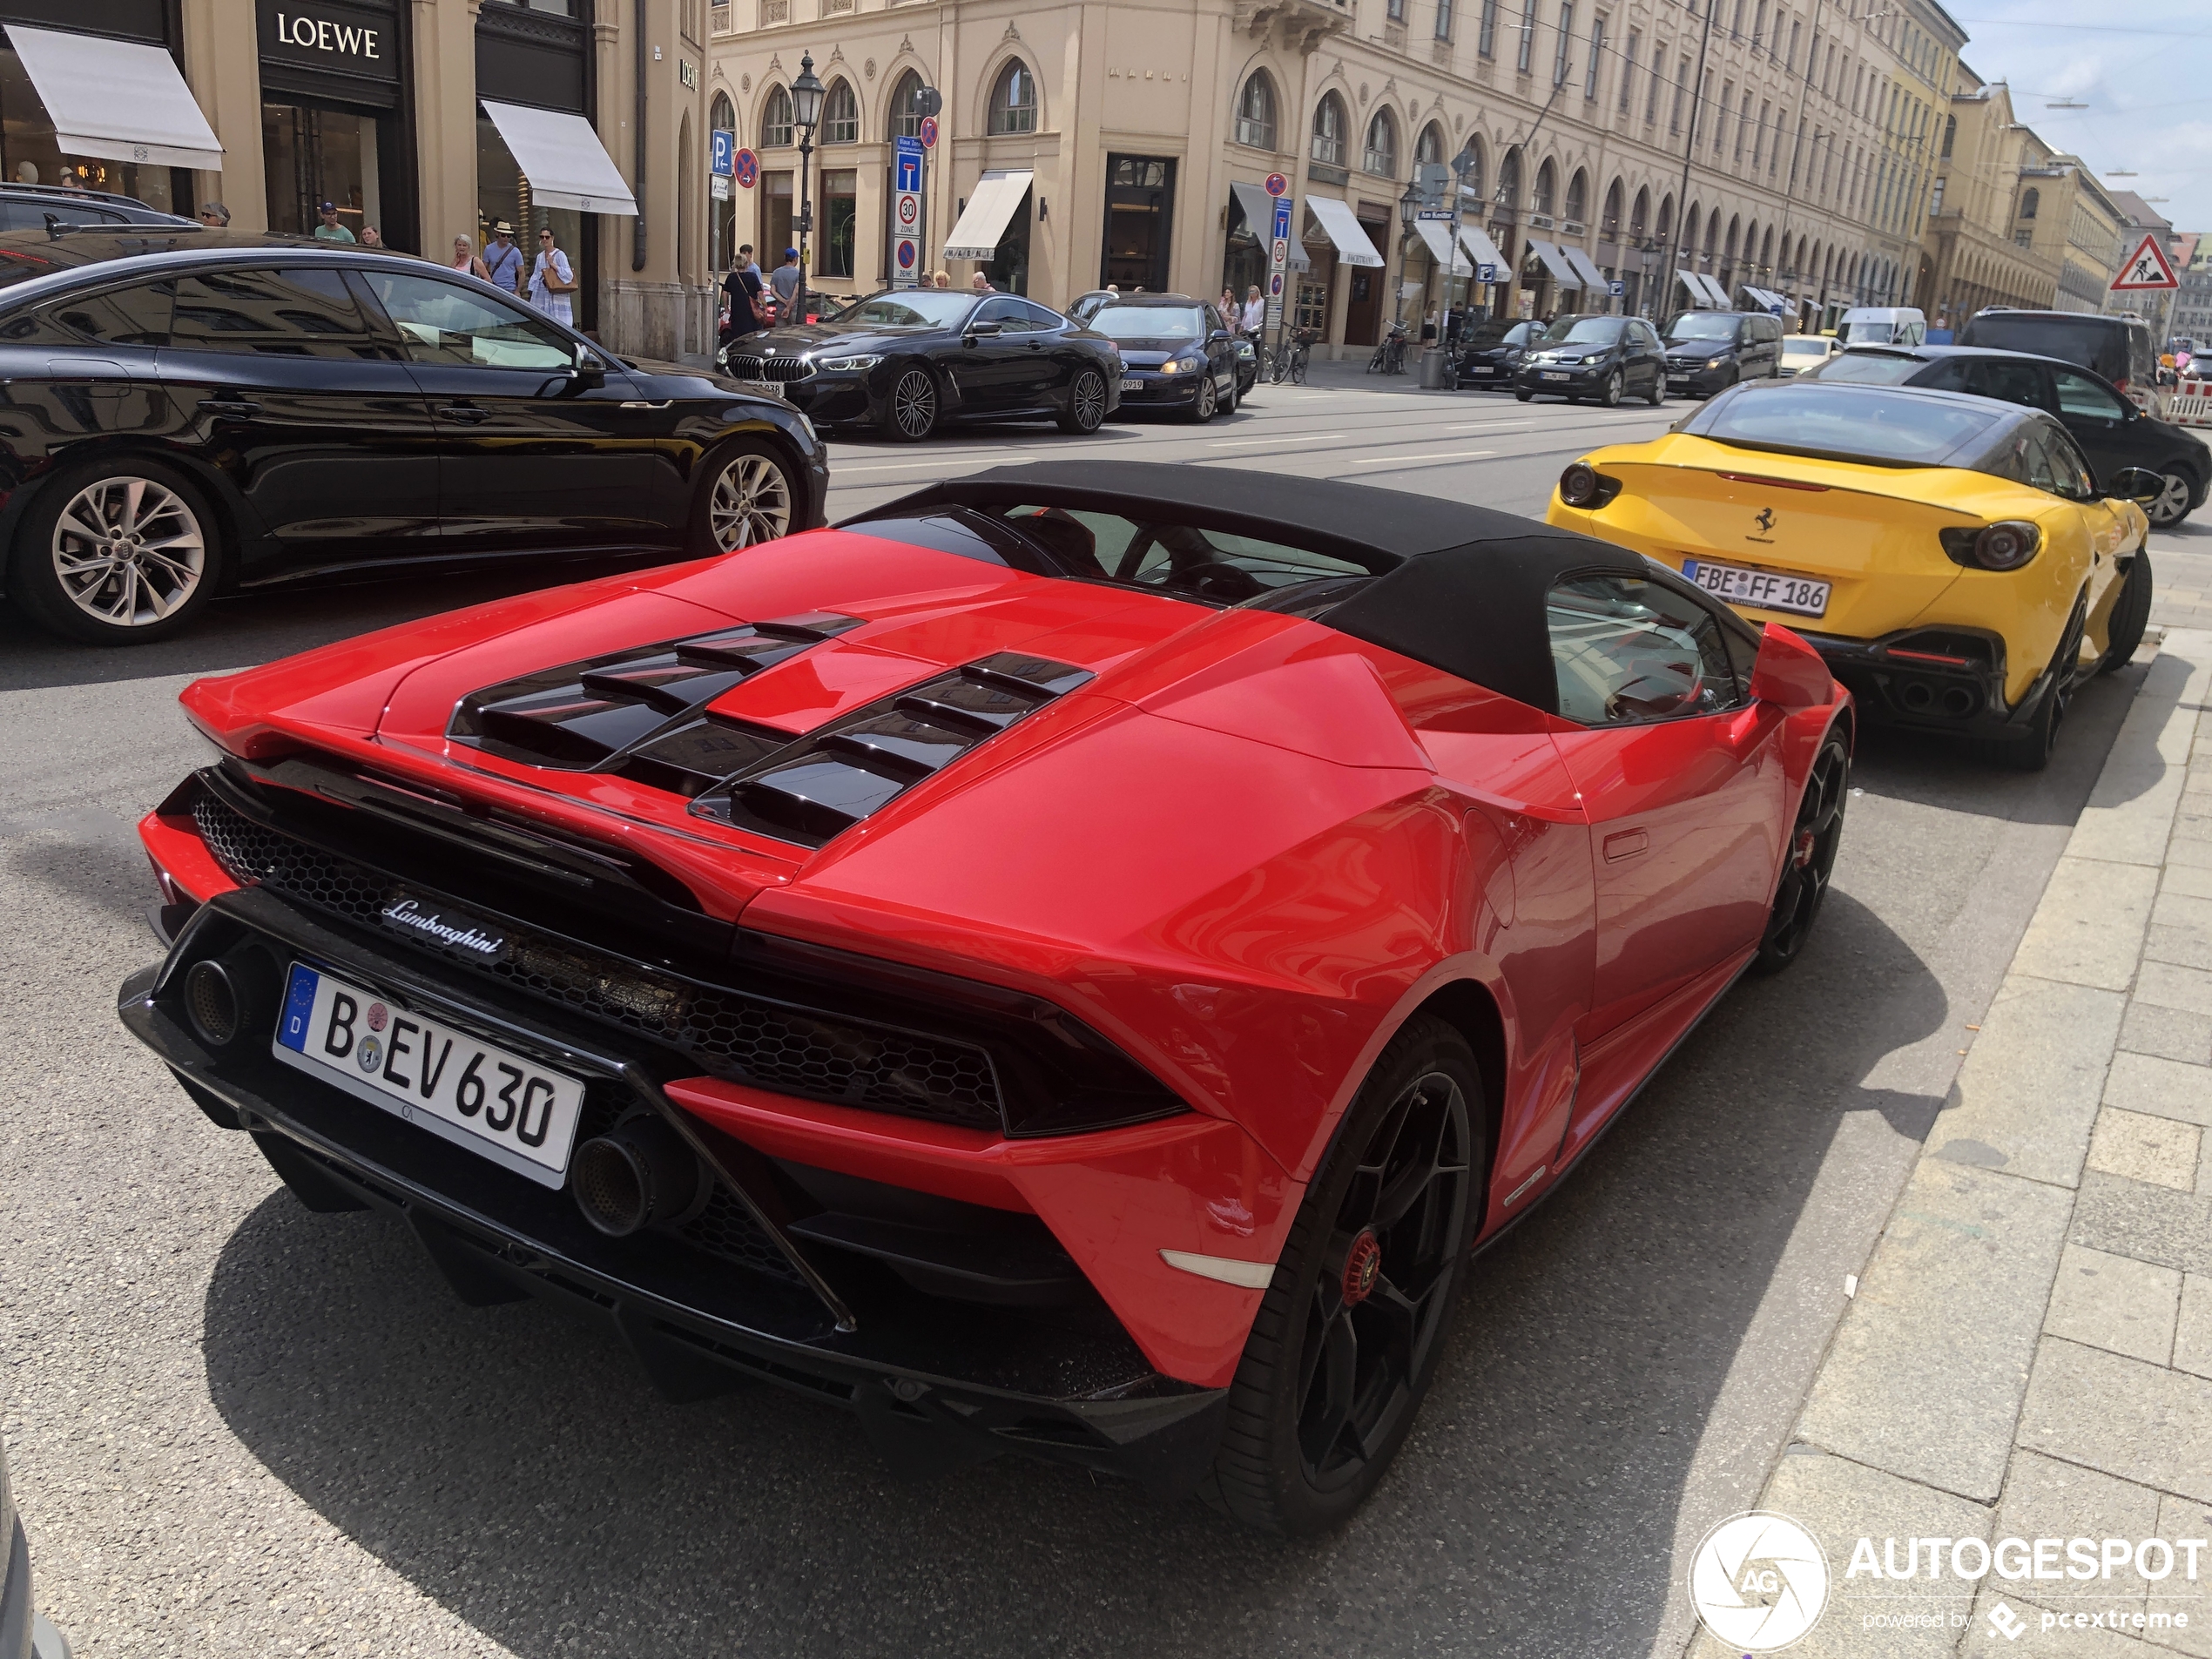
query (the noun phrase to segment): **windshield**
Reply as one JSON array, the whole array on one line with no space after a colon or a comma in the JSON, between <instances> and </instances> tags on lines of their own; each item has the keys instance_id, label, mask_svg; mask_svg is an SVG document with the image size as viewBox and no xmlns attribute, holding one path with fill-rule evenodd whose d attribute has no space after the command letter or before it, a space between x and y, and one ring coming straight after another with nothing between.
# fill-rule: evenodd
<instances>
[{"instance_id":1,"label":"windshield","mask_svg":"<svg viewBox=\"0 0 2212 1659\"><path fill-rule=\"evenodd\" d=\"M1707 405L1683 428L1720 442L1898 465L1938 466L1951 464L1948 458L2013 417L2009 410L1989 407L1986 412L1965 400L1824 384L1822 379L1803 376L1766 386L1744 388Z\"/></svg>"},{"instance_id":2,"label":"windshield","mask_svg":"<svg viewBox=\"0 0 2212 1659\"><path fill-rule=\"evenodd\" d=\"M837 323L888 327L946 327L959 325L976 301L974 294L948 291L910 290L860 300L835 315Z\"/></svg>"},{"instance_id":3,"label":"windshield","mask_svg":"<svg viewBox=\"0 0 2212 1659\"><path fill-rule=\"evenodd\" d=\"M1808 377L1828 382L1851 382L1880 385L1902 384L1924 366L1919 360L1903 354L1883 351L1845 351L1806 373Z\"/></svg>"},{"instance_id":4,"label":"windshield","mask_svg":"<svg viewBox=\"0 0 2212 1659\"><path fill-rule=\"evenodd\" d=\"M2125 379L2128 355L2121 332L2124 325L2085 319L2078 321L2047 316L2009 317L1985 314L1972 318L1959 343L2054 357L2095 369L2109 379Z\"/></svg>"},{"instance_id":5,"label":"windshield","mask_svg":"<svg viewBox=\"0 0 2212 1659\"><path fill-rule=\"evenodd\" d=\"M1737 333L1739 319L1733 314L1710 313L1690 313L1678 316L1669 323L1665 337L1669 341L1733 341Z\"/></svg>"},{"instance_id":6,"label":"windshield","mask_svg":"<svg viewBox=\"0 0 2212 1659\"><path fill-rule=\"evenodd\" d=\"M1823 337L1792 336L1784 338L1781 344L1782 354L1785 359L1804 358L1824 358L1831 354L1827 341Z\"/></svg>"},{"instance_id":7,"label":"windshield","mask_svg":"<svg viewBox=\"0 0 2212 1659\"><path fill-rule=\"evenodd\" d=\"M1197 340L1205 336L1204 313L1197 307L1108 305L1088 320L1091 328L1117 341L1147 339Z\"/></svg>"},{"instance_id":8,"label":"windshield","mask_svg":"<svg viewBox=\"0 0 2212 1659\"><path fill-rule=\"evenodd\" d=\"M1861 320L1855 322L1846 320L1839 324L1837 332L1838 341L1848 343L1887 343L1898 337L1898 325L1887 320Z\"/></svg>"},{"instance_id":9,"label":"windshield","mask_svg":"<svg viewBox=\"0 0 2212 1659\"><path fill-rule=\"evenodd\" d=\"M1602 345L1618 343L1624 325L1619 319L1597 317L1569 318L1562 317L1555 320L1543 334L1542 343L1551 345L1572 343Z\"/></svg>"}]
</instances>

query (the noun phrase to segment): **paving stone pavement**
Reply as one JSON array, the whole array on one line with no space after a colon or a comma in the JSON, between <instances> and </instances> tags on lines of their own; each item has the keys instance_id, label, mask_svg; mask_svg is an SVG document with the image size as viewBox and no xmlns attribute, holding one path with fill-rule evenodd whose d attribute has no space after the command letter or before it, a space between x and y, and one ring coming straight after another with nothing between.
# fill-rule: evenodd
<instances>
[{"instance_id":1,"label":"paving stone pavement","mask_svg":"<svg viewBox=\"0 0 2212 1659\"><path fill-rule=\"evenodd\" d=\"M1792 1656L2032 1655L2036 1659L2212 1656L2212 1542L2188 1551L2180 1541L2212 1537L2212 539L2204 552L2161 553L2162 643L2092 794L1914 1170L1867 1264L1758 1507L1798 1520L1822 1542L1831 1575L1827 1610ZM2097 1540L2086 1568L2056 1546L2039 1577L2034 1541ZM1739 1652L1699 1630L1689 1659L1730 1659ZM1860 1540L1876 1560L1919 1567L1910 1578L1865 1571ZM2157 1537L2175 1546L2169 1570L2160 1554L2105 1549ZM1940 1545L1943 1576L1929 1574L1927 1545Z\"/></svg>"}]
</instances>

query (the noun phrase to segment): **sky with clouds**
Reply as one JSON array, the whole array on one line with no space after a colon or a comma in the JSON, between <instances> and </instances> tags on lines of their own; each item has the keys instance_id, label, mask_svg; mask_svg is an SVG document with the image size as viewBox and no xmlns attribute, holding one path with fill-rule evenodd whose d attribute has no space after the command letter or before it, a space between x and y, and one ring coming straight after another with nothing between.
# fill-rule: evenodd
<instances>
[{"instance_id":1,"label":"sky with clouds","mask_svg":"<svg viewBox=\"0 0 2212 1659\"><path fill-rule=\"evenodd\" d=\"M2109 187L2130 189L2146 199L2168 198L2155 207L2182 231L2212 231L2212 5L2202 0L1941 0L1970 37L1961 57L1985 80L2005 80L2011 89L2015 115L2056 150L2077 153ZM2085 103L2084 111L2047 107L2060 99Z\"/></svg>"}]
</instances>

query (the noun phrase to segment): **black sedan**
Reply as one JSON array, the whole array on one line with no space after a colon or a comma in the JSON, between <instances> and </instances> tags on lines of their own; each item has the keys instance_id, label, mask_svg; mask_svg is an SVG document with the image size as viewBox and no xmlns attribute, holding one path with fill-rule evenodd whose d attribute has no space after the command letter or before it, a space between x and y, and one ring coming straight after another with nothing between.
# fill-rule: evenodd
<instances>
[{"instance_id":1,"label":"black sedan","mask_svg":"<svg viewBox=\"0 0 2212 1659\"><path fill-rule=\"evenodd\" d=\"M725 371L738 379L775 382L789 402L821 425L872 427L897 440L920 441L950 421L1053 420L1069 433L1093 433L1118 404L1123 365L1113 342L1040 304L1007 293L912 289L887 291L860 300L816 325L780 327L736 339L722 352Z\"/></svg>"},{"instance_id":2,"label":"black sedan","mask_svg":"<svg viewBox=\"0 0 2212 1659\"><path fill-rule=\"evenodd\" d=\"M1092 313L1087 326L1116 342L1121 355L1120 408L1124 415L1141 408L1167 410L1201 423L1219 413L1234 413L1243 388L1243 374L1233 338L1215 305L1181 294L1134 294L1117 298Z\"/></svg>"},{"instance_id":3,"label":"black sedan","mask_svg":"<svg viewBox=\"0 0 2212 1659\"><path fill-rule=\"evenodd\" d=\"M1507 323L1501 320L1485 319L1474 323L1460 351L1455 375L1460 388L1513 389L1521 358L1530 341L1543 332L1542 323L1527 320Z\"/></svg>"},{"instance_id":4,"label":"black sedan","mask_svg":"<svg viewBox=\"0 0 2212 1659\"><path fill-rule=\"evenodd\" d=\"M0 236L0 530L10 601L53 631L98 643L138 643L172 631L213 594L322 574L437 570L493 561L617 555L666 559L732 550L823 523L826 455L804 415L702 371L619 358L481 281L408 257L239 233Z\"/></svg>"},{"instance_id":5,"label":"black sedan","mask_svg":"<svg viewBox=\"0 0 2212 1659\"><path fill-rule=\"evenodd\" d=\"M1911 347L1853 346L1799 377L1875 384L1903 384L1961 392L2042 409L2058 418L2080 444L2101 488L2124 469L2139 468L2159 475L2165 481L2160 495L2145 507L2154 528L2170 529L2203 504L2212 479L2212 451L2194 432L2146 415L2107 379L2065 360L1983 347L1930 345Z\"/></svg>"},{"instance_id":6,"label":"black sedan","mask_svg":"<svg viewBox=\"0 0 2212 1659\"><path fill-rule=\"evenodd\" d=\"M1571 402L1590 398L1609 408L1617 406L1625 395L1641 396L1656 408L1663 402L1666 394L1666 355L1655 329L1642 319L1593 314L1560 316L1527 346L1516 377L1516 395L1523 402L1538 395L1565 396Z\"/></svg>"}]
</instances>

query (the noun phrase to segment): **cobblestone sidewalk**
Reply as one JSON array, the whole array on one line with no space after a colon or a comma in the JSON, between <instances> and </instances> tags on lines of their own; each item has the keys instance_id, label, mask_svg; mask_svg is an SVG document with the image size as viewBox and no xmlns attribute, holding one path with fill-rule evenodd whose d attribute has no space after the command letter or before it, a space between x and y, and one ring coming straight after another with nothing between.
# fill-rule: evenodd
<instances>
[{"instance_id":1,"label":"cobblestone sidewalk","mask_svg":"<svg viewBox=\"0 0 2212 1659\"><path fill-rule=\"evenodd\" d=\"M2169 631L1981 1028L1917 1166L1855 1291L1794 1433L1757 1506L1799 1520L1823 1541L1831 1574L1828 1610L1793 1656L2021 1654L2024 1659L2149 1659L2176 1652L2212 1657L2212 1549L2150 1583L2128 1562L2107 1576L1961 1581L1950 1569L1954 1540L2212 1538L2212 631ZM1912 1561L1912 1541L1941 1540L1946 1575L1895 1579L1849 1570L1860 1538L1899 1565ZM1700 1630L1691 1659L1735 1655Z\"/></svg>"}]
</instances>

